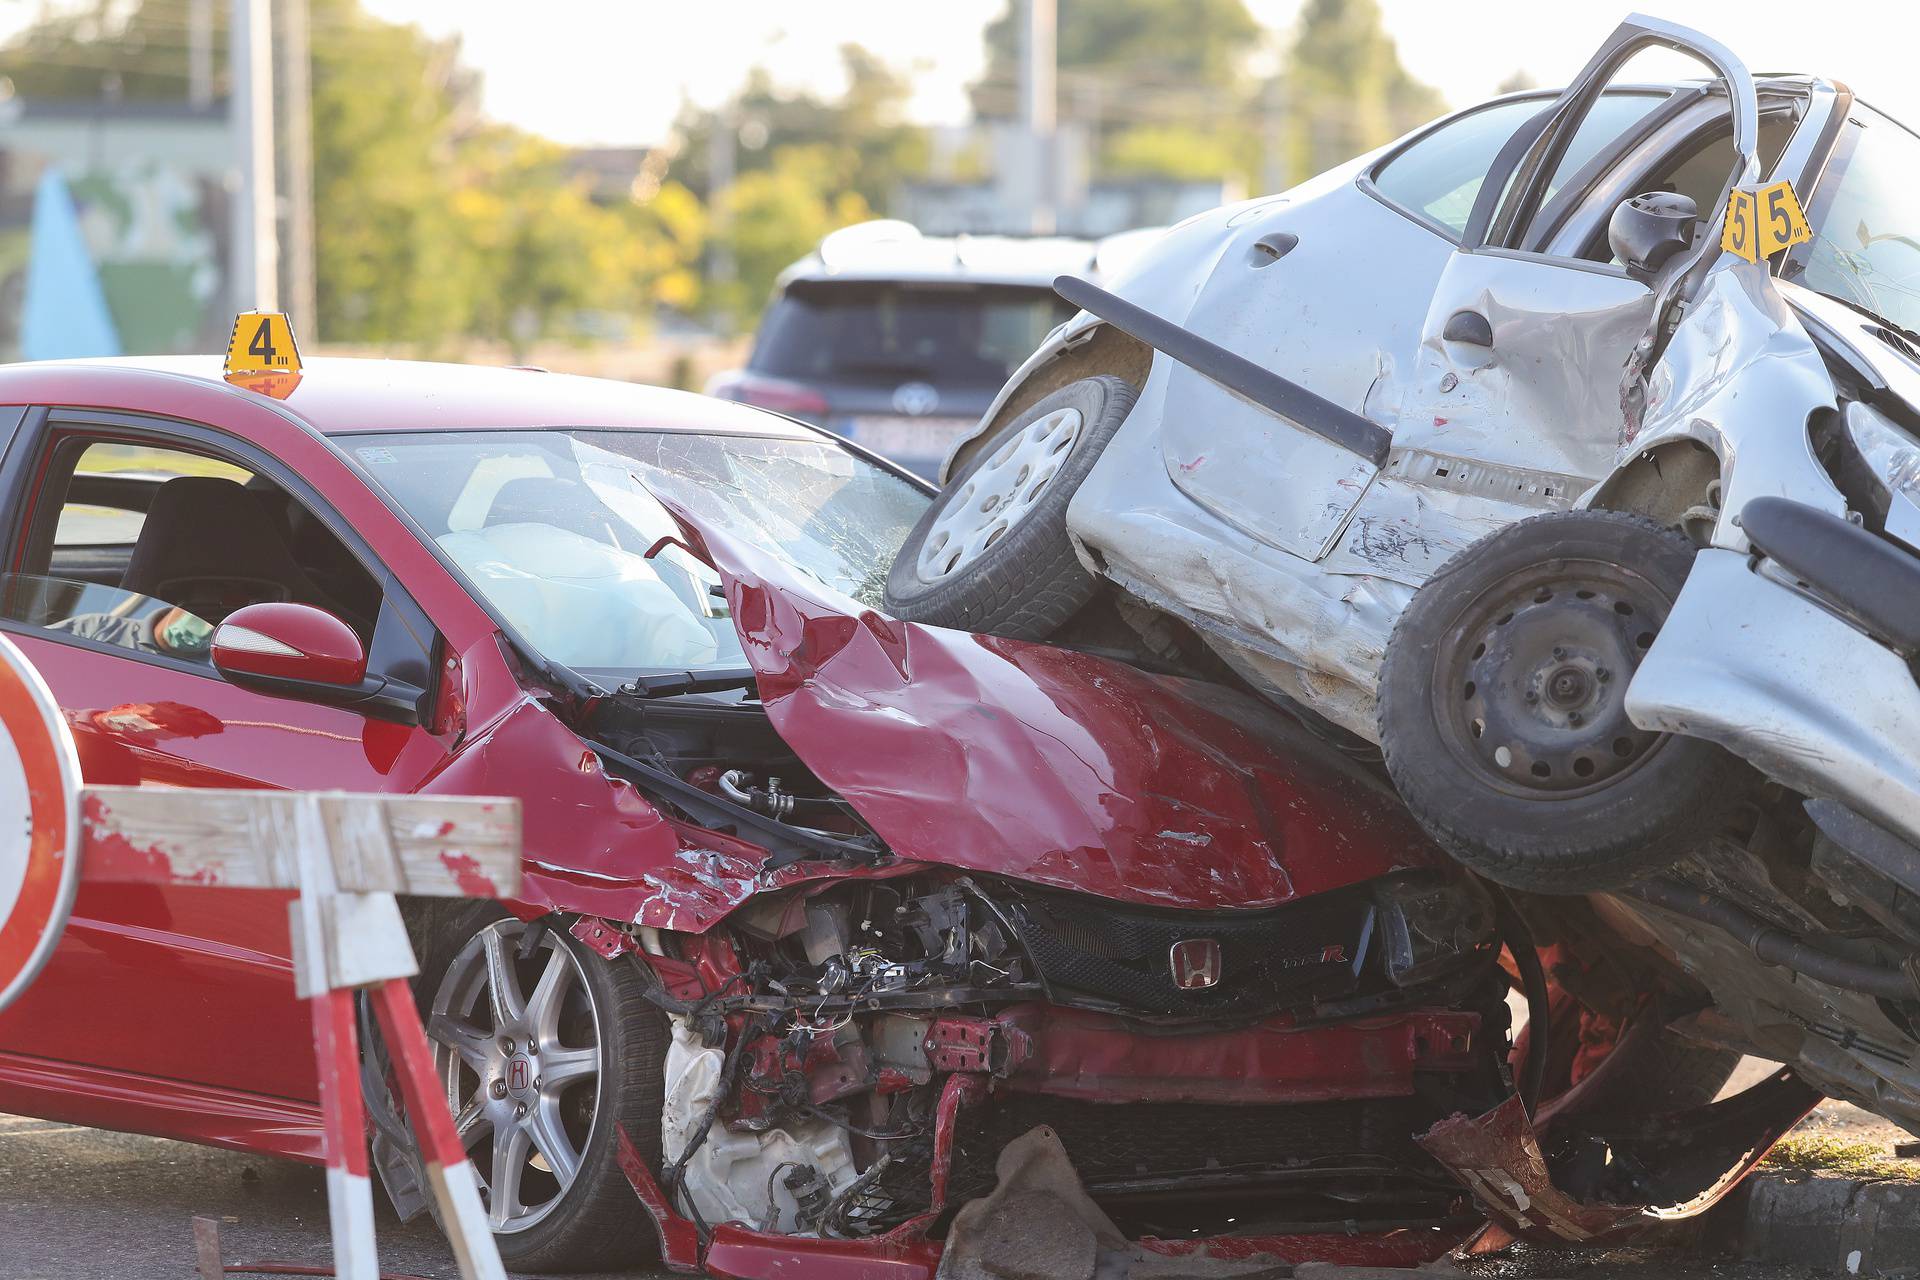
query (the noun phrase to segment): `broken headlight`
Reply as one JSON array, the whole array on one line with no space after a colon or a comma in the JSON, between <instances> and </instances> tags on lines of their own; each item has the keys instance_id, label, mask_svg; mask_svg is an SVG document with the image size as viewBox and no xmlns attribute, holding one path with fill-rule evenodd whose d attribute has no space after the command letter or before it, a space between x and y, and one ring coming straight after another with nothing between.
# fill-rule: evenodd
<instances>
[{"instance_id":1,"label":"broken headlight","mask_svg":"<svg viewBox=\"0 0 1920 1280\"><path fill-rule=\"evenodd\" d=\"M1847 473L1836 477L1851 502L1861 505L1867 514L1878 519L1887 535L1920 551L1920 440L1886 415L1862 402L1851 402L1844 411L1845 436L1853 455L1842 468Z\"/></svg>"},{"instance_id":2,"label":"broken headlight","mask_svg":"<svg viewBox=\"0 0 1920 1280\"><path fill-rule=\"evenodd\" d=\"M1494 927L1494 910L1490 899L1479 883L1465 877L1449 877L1436 873L1417 872L1400 875L1377 886L1382 961L1388 978L1400 987L1416 986L1445 972L1491 937Z\"/></svg>"}]
</instances>

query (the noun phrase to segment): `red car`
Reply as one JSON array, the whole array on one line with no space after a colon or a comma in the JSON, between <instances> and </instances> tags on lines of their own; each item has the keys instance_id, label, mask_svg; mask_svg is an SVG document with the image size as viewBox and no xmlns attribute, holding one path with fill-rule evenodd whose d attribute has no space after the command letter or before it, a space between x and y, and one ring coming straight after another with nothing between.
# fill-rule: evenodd
<instances>
[{"instance_id":1,"label":"red car","mask_svg":"<svg viewBox=\"0 0 1920 1280\"><path fill-rule=\"evenodd\" d=\"M507 1261L520 1270L604 1266L649 1255L740 1277L864 1259L866 1276L929 1276L956 1232L954 1212L1056 1141L1112 1231L1152 1251L1413 1262L1448 1249L1481 1222L1460 1176L1414 1140L1443 1118L1512 1106L1502 948L1544 1012L1550 992L1515 916L1428 848L1378 777L1255 698L1086 653L897 622L873 610L899 542L929 501L920 482L824 434L744 405L539 372L317 359L278 399L225 383L213 359L0 368L0 624L39 667L69 716L89 782L507 794L524 800L526 879L519 902L410 907L423 1011ZM293 1000L284 901L275 894L91 886L38 986L0 1019L0 1109L318 1161L321 1155L307 1012ZM378 1053L368 1062L377 1165L402 1212L419 1210L415 1158L386 1099ZM1611 1036L1576 1052L1533 1054L1532 1093L1577 1079ZM222 666L231 645L282 654L275 676ZM1555 978L1583 969L1569 932Z\"/></svg>"}]
</instances>

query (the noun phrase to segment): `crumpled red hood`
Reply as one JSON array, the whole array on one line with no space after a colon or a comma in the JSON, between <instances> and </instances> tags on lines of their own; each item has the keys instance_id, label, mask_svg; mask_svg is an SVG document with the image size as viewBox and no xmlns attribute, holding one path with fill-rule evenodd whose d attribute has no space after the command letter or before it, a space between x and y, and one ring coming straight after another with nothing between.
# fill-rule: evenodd
<instances>
[{"instance_id":1,"label":"crumpled red hood","mask_svg":"<svg viewBox=\"0 0 1920 1280\"><path fill-rule=\"evenodd\" d=\"M822 781L846 799L899 856L1150 905L1191 909L1265 908L1410 866L1442 865L1388 789L1266 704L1216 686L1147 674L1114 661L1047 646L898 621L859 605L768 554L681 513L724 578L736 625L773 726Z\"/></svg>"}]
</instances>

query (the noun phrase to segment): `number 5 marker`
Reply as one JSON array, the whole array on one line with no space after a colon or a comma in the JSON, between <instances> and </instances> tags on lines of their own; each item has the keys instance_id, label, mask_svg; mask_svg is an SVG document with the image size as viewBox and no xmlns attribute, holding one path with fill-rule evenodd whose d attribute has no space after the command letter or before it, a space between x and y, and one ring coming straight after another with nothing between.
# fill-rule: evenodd
<instances>
[{"instance_id":1,"label":"number 5 marker","mask_svg":"<svg viewBox=\"0 0 1920 1280\"><path fill-rule=\"evenodd\" d=\"M1736 188L1730 192L1721 245L1724 250L1750 262L1757 263L1791 246L1812 239L1812 233L1790 182L1783 180L1766 186Z\"/></svg>"}]
</instances>

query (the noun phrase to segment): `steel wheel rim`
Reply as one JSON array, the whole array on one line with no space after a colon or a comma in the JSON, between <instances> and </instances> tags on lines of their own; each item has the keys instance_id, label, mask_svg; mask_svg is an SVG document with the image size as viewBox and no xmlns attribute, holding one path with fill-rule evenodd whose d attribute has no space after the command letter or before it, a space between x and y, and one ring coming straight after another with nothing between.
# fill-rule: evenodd
<instances>
[{"instance_id":1,"label":"steel wheel rim","mask_svg":"<svg viewBox=\"0 0 1920 1280\"><path fill-rule=\"evenodd\" d=\"M1561 561L1514 573L1481 593L1436 645L1430 705L1449 752L1494 789L1516 798L1573 800L1594 793L1645 767L1671 736L1639 729L1626 716L1623 699L1634 673L1673 604L1663 591L1632 569L1602 561Z\"/></svg>"},{"instance_id":2,"label":"steel wheel rim","mask_svg":"<svg viewBox=\"0 0 1920 1280\"><path fill-rule=\"evenodd\" d=\"M961 481L944 501L941 513L928 530L916 560L916 573L923 582L939 582L971 564L1029 515L1063 467L1082 431L1084 418L1078 409L1064 408L1042 416L1016 432Z\"/></svg>"},{"instance_id":3,"label":"steel wheel rim","mask_svg":"<svg viewBox=\"0 0 1920 1280\"><path fill-rule=\"evenodd\" d=\"M511 919L489 923L457 953L434 994L428 1025L438 1071L459 1134L479 1173L490 1227L497 1235L529 1230L553 1212L577 1181L596 1115L602 1113L601 1019L579 959L554 931L543 929L528 958L518 955L530 925Z\"/></svg>"}]
</instances>

